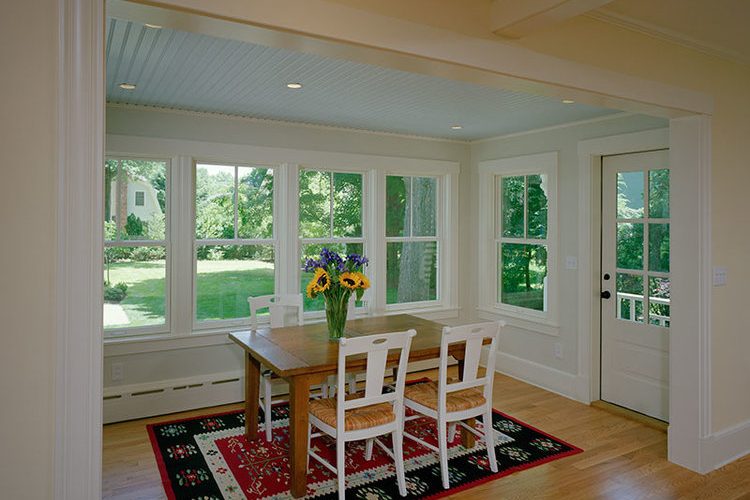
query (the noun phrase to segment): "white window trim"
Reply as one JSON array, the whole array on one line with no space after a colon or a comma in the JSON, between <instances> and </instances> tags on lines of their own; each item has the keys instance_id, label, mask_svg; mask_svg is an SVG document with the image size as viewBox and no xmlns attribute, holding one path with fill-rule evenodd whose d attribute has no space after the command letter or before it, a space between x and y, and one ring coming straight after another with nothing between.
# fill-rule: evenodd
<instances>
[{"instance_id":1,"label":"white window trim","mask_svg":"<svg viewBox=\"0 0 750 500\"><path fill-rule=\"evenodd\" d=\"M478 264L479 268L479 276L484 276L491 270L491 279L478 280L478 311L487 315L515 319L512 323L527 325L539 324L544 326L543 332L552 335L559 335L558 295L559 291L558 270L558 193L557 186L558 152L548 152L514 157L479 162L479 225L480 239ZM496 232L497 202L497 176L533 175L534 174L546 174L549 180L548 206L547 257L548 272L547 277L547 311L541 312L501 303L497 301L498 280Z\"/></svg>"},{"instance_id":2,"label":"white window trim","mask_svg":"<svg viewBox=\"0 0 750 500\"><path fill-rule=\"evenodd\" d=\"M164 162L166 166L166 194L167 198L165 218L165 240L120 240L110 241L104 240L104 248L122 246L165 246L165 287L164 323L156 325L134 327L106 328L102 327L104 339L111 339L160 334L168 334L171 330L171 295L172 275L171 271L173 258L172 254L171 233L172 215L172 159L166 156L113 153L107 153L104 160L136 160ZM119 182L114 196L119 197Z\"/></svg>"},{"instance_id":3,"label":"white window trim","mask_svg":"<svg viewBox=\"0 0 750 500\"><path fill-rule=\"evenodd\" d=\"M149 352L153 345L172 348L194 345L193 338L200 338L201 345L219 345L227 340L220 334L249 324L246 319L230 320L222 324L213 323L199 329L194 324L194 271L187 274L186 269L194 270L194 170L196 162L229 165L266 166L274 168L274 226L277 293L299 293L300 269L298 225L298 173L300 168L345 172L363 173L363 227L364 253L371 261L366 271L373 285L366 295L369 307L356 313L376 315L410 313L444 319L458 317L458 292L455 285L458 281L458 176L461 164L452 161L293 149L107 134L108 157L126 157L156 159L171 159L168 181L169 197L168 230L170 242L169 283L171 294L168 298L170 315L169 328L161 332L128 332L106 339L105 353L111 355L127 345L127 353ZM443 229L442 256L439 264L440 302L414 303L386 308L384 287L378 285L385 280L385 238L378 235L385 235L385 178L386 174L395 175L438 177L442 186L440 219ZM323 320L323 312L309 312L305 317L311 321Z\"/></svg>"}]
</instances>

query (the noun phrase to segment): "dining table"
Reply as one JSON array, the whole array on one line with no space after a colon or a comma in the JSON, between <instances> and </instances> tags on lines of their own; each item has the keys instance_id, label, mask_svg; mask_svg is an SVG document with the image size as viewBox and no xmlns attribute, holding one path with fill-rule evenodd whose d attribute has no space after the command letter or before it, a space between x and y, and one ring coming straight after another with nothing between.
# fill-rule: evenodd
<instances>
[{"instance_id":1,"label":"dining table","mask_svg":"<svg viewBox=\"0 0 750 500\"><path fill-rule=\"evenodd\" d=\"M290 492L294 498L305 496L307 482L306 473L307 453L308 405L312 387L326 382L329 375L336 374L338 367L338 342L329 339L328 328L325 322L275 328L261 328L230 333L229 337L244 350L245 366L245 433L248 440L259 439L258 427L259 390L261 365L289 383L289 446ZM409 362L439 358L443 325L439 323L407 314L398 314L383 316L370 316L348 321L345 328L345 338L404 331L414 329L418 333L413 339L409 355ZM346 372L364 372L366 368L366 355L347 358ZM463 373L463 344L449 345L449 352L458 362L460 379ZM462 444L468 448L474 447L474 436L461 426ZM397 366L400 353L394 352L388 358L388 366ZM466 423L472 427L474 422L470 419Z\"/></svg>"}]
</instances>

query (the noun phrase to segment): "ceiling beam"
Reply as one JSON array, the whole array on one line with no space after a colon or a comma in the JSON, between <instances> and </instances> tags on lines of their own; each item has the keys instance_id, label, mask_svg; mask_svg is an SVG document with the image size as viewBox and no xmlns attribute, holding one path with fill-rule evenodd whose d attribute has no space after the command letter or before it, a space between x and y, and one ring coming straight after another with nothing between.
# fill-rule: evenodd
<instances>
[{"instance_id":1,"label":"ceiling beam","mask_svg":"<svg viewBox=\"0 0 750 500\"><path fill-rule=\"evenodd\" d=\"M505 38L517 39L602 6L611 2L613 0L525 0L521 2L514 0L492 0L491 7L491 28L494 33Z\"/></svg>"}]
</instances>

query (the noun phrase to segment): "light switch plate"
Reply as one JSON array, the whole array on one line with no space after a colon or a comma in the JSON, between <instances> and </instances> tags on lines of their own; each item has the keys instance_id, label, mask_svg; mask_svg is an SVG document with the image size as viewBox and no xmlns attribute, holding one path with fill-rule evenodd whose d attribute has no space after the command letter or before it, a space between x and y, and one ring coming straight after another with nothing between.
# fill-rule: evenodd
<instances>
[{"instance_id":1,"label":"light switch plate","mask_svg":"<svg viewBox=\"0 0 750 500\"><path fill-rule=\"evenodd\" d=\"M565 263L565 265L566 269L570 269L572 270L577 269L577 257L573 256L566 256Z\"/></svg>"},{"instance_id":2,"label":"light switch plate","mask_svg":"<svg viewBox=\"0 0 750 500\"><path fill-rule=\"evenodd\" d=\"M713 286L725 286L727 282L727 268L723 267L715 267L713 270Z\"/></svg>"}]
</instances>

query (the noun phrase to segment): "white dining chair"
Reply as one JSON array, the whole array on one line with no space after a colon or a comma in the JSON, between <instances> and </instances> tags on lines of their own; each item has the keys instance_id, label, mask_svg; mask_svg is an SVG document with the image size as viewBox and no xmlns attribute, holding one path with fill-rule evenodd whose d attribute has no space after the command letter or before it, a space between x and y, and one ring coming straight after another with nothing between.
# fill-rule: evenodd
<instances>
[{"instance_id":1,"label":"white dining chair","mask_svg":"<svg viewBox=\"0 0 750 500\"><path fill-rule=\"evenodd\" d=\"M304 321L302 294L277 296L269 295L247 298L250 310L251 329L258 330L258 311L267 308L269 312L269 322L271 328L283 327L285 322L286 307L295 307L297 311L297 324L302 325ZM272 438L272 423L271 419L272 405L272 387L273 373L269 370L261 367L260 399L260 405L263 409L266 441L270 442Z\"/></svg>"},{"instance_id":2,"label":"white dining chair","mask_svg":"<svg viewBox=\"0 0 750 500\"><path fill-rule=\"evenodd\" d=\"M402 497L406 495L403 455L404 395L404 380L412 338L417 334L415 330L341 339L339 345L337 382L339 389L335 398L318 399L310 401L308 435L308 471L310 456L337 475L339 499L345 499L345 446L348 441L367 440L365 459L371 460L373 443L378 444L395 462L398 489ZM344 389L346 382L346 358L366 353L366 376L364 392L347 395ZM336 463L335 467L311 449L311 438L327 435L336 440ZM400 350L398 383L392 392L385 392L383 383L388 355L390 350ZM389 450L377 437L392 434L393 449ZM313 427L321 432L312 433Z\"/></svg>"},{"instance_id":3,"label":"white dining chair","mask_svg":"<svg viewBox=\"0 0 750 500\"><path fill-rule=\"evenodd\" d=\"M452 437L457 423L485 441L491 472L497 472L498 468L495 456L494 435L492 424L492 391L495 371L494 369L499 333L504 322L489 322L455 327L444 327L441 342L438 378L437 384L433 381L411 385L406 388L404 398L405 407L418 413L405 419L409 421L425 415L436 420L438 443L437 447L405 431L404 436L415 441L439 454L442 484L445 489L449 488L447 437ZM449 344L465 343L463 356L464 362L462 381L447 378ZM491 339L484 377L478 377L480 356L485 339ZM483 433L468 425L464 421L481 415L483 420ZM450 431L446 428L450 425Z\"/></svg>"}]
</instances>

